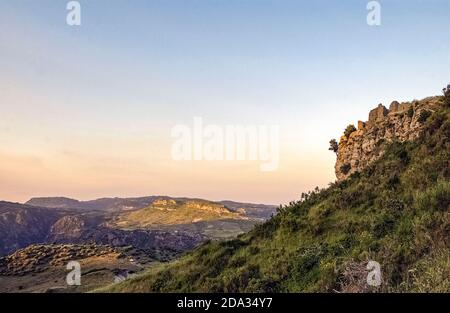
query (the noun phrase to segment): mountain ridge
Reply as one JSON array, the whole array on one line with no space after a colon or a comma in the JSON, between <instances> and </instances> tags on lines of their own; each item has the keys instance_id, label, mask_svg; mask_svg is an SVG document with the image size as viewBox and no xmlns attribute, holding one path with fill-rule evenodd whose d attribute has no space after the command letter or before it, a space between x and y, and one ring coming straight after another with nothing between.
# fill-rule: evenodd
<instances>
[{"instance_id":1,"label":"mountain ridge","mask_svg":"<svg viewBox=\"0 0 450 313\"><path fill-rule=\"evenodd\" d=\"M236 210L242 208L261 210L265 210L270 213L264 214L265 218L276 212L277 205L263 204L259 203L257 204L246 202L241 202L229 200L221 200L217 201L198 198L181 197L161 196L155 196L129 197L123 198L119 197L107 198L100 198L92 200L82 201L72 198L58 196L52 197L34 197L23 203L27 205L60 209L62 208L86 210L117 211L126 210L140 209L150 205L155 201L159 199L186 201L208 201L212 203L220 203L232 210Z\"/></svg>"},{"instance_id":2,"label":"mountain ridge","mask_svg":"<svg viewBox=\"0 0 450 313\"><path fill-rule=\"evenodd\" d=\"M182 251L192 248L208 238L220 238L234 235L248 230L256 223L261 222L275 213L275 207L256 205L252 212L253 205L242 204L251 213L241 212L236 212L240 209L241 203L234 202L235 207L229 208L220 203L201 199L179 198L173 198L166 196L149 196L133 198L102 198L85 202L63 197L50 197L34 198L24 204L0 201L0 234L3 238L0 242L0 255L8 254L26 246L32 244L53 243L75 243L79 244L88 241L93 241L99 244L128 245L136 244L138 248L147 249L155 245L159 248L167 248ZM177 201L184 210L179 212L174 210L159 211L158 219L148 218L148 214L138 214L159 201ZM120 217L125 226L128 222L125 217L131 214L137 215L133 227L120 227L113 222ZM206 211L207 207L216 207L224 211ZM161 240L154 240L162 236L167 239L167 245ZM146 223L140 223L139 218L147 216ZM178 226L168 222L177 220ZM191 208L182 204L192 203ZM182 212L189 214L183 219ZM196 204L202 204L196 209ZM211 232L211 227L216 230Z\"/></svg>"},{"instance_id":3,"label":"mountain ridge","mask_svg":"<svg viewBox=\"0 0 450 313\"><path fill-rule=\"evenodd\" d=\"M345 132L341 137L336 151L337 157L335 165L335 171L336 177L340 180L347 178L353 173L360 171L374 161L381 157L384 152L383 144L395 141L403 142L406 141L411 141L419 137L425 126L424 120L428 116L432 114L439 105L440 97L428 97L424 99L400 103L394 100L390 105L388 109L380 103L375 109L370 111L369 118L367 122L358 121L357 128L352 125L348 126Z\"/></svg>"}]
</instances>

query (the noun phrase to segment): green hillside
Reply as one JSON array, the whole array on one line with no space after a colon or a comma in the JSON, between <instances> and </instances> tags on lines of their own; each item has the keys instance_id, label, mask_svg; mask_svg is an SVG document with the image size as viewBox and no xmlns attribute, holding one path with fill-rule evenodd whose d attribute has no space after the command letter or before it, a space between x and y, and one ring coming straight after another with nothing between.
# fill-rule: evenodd
<instances>
[{"instance_id":1,"label":"green hillside","mask_svg":"<svg viewBox=\"0 0 450 313\"><path fill-rule=\"evenodd\" d=\"M425 131L420 138L413 142L386 144L383 157L345 180L331 184L328 188L303 194L300 200L279 209L279 214L245 234L231 241L207 243L174 262L152 268L141 276L110 287L104 291L118 292L341 292L393 291L398 292L450 291L450 164L450 119L449 98L442 97L442 104L433 114L423 117ZM380 262L383 281L381 287L369 287L365 282L367 276L366 265L369 260Z\"/></svg>"}]
</instances>

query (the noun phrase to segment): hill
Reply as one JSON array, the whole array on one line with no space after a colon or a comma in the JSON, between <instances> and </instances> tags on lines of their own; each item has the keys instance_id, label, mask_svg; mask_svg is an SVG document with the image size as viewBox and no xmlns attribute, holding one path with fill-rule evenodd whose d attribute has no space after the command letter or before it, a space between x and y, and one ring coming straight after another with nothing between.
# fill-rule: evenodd
<instances>
[{"instance_id":1,"label":"hill","mask_svg":"<svg viewBox=\"0 0 450 313\"><path fill-rule=\"evenodd\" d=\"M145 252L131 247L120 247L114 248L109 246L88 244L82 245L54 245L32 245L17 251L6 257L0 257L0 292L81 292L107 285L114 281L128 276L140 271L153 262L158 262L162 256L156 253ZM67 273L66 265L73 260L79 262L82 269L80 286L68 286L65 280Z\"/></svg>"},{"instance_id":2,"label":"hill","mask_svg":"<svg viewBox=\"0 0 450 313\"><path fill-rule=\"evenodd\" d=\"M415 115L409 110L398 112L402 125L410 124L413 116L419 127L413 131L416 135L406 138L397 135L398 131L387 131L392 124L386 122L384 109L379 123L375 121L370 131L381 128L381 134L392 134L375 143L376 149L357 149L353 151L356 155L346 153L341 142L341 151L337 150L338 159L366 157L370 160L364 164L354 164L337 169L339 180L325 189L317 189L302 196L300 200L279 209L278 214L249 232L229 241L206 243L176 261L152 268L142 275L102 290L109 292L361 292L389 291L450 292L450 163L450 94L446 96L410 103L409 107L421 107L422 113ZM382 281L379 287L371 287L365 282L368 274L366 266L371 259L381 264ZM369 138L372 133L367 131L360 139Z\"/></svg>"},{"instance_id":3,"label":"hill","mask_svg":"<svg viewBox=\"0 0 450 313\"><path fill-rule=\"evenodd\" d=\"M148 207L138 210L118 214L110 223L113 228L130 230L135 229L157 229L169 232L176 232L183 231L189 233L202 234L205 238L214 239L228 239L251 230L255 224L265 221L261 216L261 211L266 214L273 213L275 209L269 206L255 208L253 205L248 204L250 209L244 210L245 205L238 205L238 203L234 203L234 210L221 203L198 199L178 199L162 198L156 200Z\"/></svg>"},{"instance_id":4,"label":"hill","mask_svg":"<svg viewBox=\"0 0 450 313\"><path fill-rule=\"evenodd\" d=\"M120 215L115 223L119 226L130 227L141 227L157 225L168 225L192 223L203 221L208 221L222 219L247 219L245 216L235 212L233 212L223 205L205 200L199 200L179 201L172 199L159 199L146 208Z\"/></svg>"}]
</instances>

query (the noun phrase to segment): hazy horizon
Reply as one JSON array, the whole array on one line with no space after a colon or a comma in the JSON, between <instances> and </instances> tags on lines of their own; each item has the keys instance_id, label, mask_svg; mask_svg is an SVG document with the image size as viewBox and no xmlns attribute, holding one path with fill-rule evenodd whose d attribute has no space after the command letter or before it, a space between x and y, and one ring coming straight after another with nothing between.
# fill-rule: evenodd
<instances>
[{"instance_id":1,"label":"hazy horizon","mask_svg":"<svg viewBox=\"0 0 450 313\"><path fill-rule=\"evenodd\" d=\"M66 24L66 0L44 1L19 0L0 4L0 200L24 202L33 197L62 196L83 200L107 197L130 197L159 195L270 204L286 204L316 186L323 187L335 180L334 169L335 155L327 149L331 138L339 139L346 125L367 119L369 111L381 102L388 107L391 101L409 101L439 94L449 82L450 57L449 1L382 1L381 26L367 26L367 1L317 1L310 3L299 1L141 1L82 1L82 26L71 27ZM280 157L278 170L263 173L255 161L176 161L171 158L171 129L178 124L192 125L196 116L213 125L261 125L275 124L280 126Z\"/></svg>"}]
</instances>

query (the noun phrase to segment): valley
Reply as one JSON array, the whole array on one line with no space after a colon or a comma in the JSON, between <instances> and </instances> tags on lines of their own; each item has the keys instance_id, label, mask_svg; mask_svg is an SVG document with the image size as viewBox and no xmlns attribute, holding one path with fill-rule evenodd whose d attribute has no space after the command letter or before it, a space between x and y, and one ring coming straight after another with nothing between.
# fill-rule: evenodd
<instances>
[{"instance_id":1,"label":"valley","mask_svg":"<svg viewBox=\"0 0 450 313\"><path fill-rule=\"evenodd\" d=\"M174 198L163 196L151 196L138 198L106 198L89 201L80 201L63 197L47 198L34 198L24 204L0 201L0 292L82 292L111 284L118 275L124 279L130 274L137 273L153 265L170 261L191 250L208 240L221 240L233 238L242 233L249 231L254 225L262 222L277 211L274 206L243 204L229 201L225 204L200 199ZM82 267L83 279L83 286L67 286L64 281L67 271L64 265L71 260L79 261Z\"/></svg>"}]
</instances>

